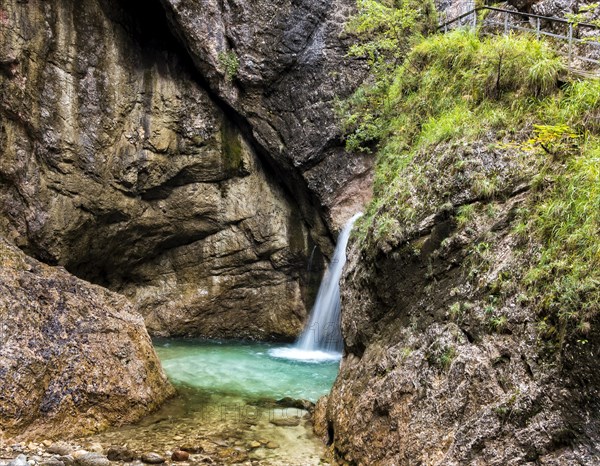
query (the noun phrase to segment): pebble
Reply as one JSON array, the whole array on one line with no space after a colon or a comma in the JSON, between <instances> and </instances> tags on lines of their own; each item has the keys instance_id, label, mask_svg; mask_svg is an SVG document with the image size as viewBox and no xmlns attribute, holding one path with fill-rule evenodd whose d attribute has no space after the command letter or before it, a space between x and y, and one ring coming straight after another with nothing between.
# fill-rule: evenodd
<instances>
[{"instance_id":1,"label":"pebble","mask_svg":"<svg viewBox=\"0 0 600 466\"><path fill-rule=\"evenodd\" d=\"M133 452L124 447L120 446L111 446L107 452L107 456L110 461L131 462L135 460L138 456Z\"/></svg>"},{"instance_id":2,"label":"pebble","mask_svg":"<svg viewBox=\"0 0 600 466\"><path fill-rule=\"evenodd\" d=\"M250 441L249 447L252 449L260 448L263 445L260 442L256 441L252 441L251 443Z\"/></svg>"},{"instance_id":3,"label":"pebble","mask_svg":"<svg viewBox=\"0 0 600 466\"><path fill-rule=\"evenodd\" d=\"M27 457L23 454L19 454L16 458L9 462L7 466L27 466Z\"/></svg>"},{"instance_id":4,"label":"pebble","mask_svg":"<svg viewBox=\"0 0 600 466\"><path fill-rule=\"evenodd\" d=\"M53 454L57 454L63 456L70 455L73 451L72 447L67 444L63 442L56 442L58 443L54 443L47 447L47 452Z\"/></svg>"},{"instance_id":5,"label":"pebble","mask_svg":"<svg viewBox=\"0 0 600 466\"><path fill-rule=\"evenodd\" d=\"M266 448L271 449L276 449L280 447L279 444L273 441L269 441L266 445Z\"/></svg>"},{"instance_id":6,"label":"pebble","mask_svg":"<svg viewBox=\"0 0 600 466\"><path fill-rule=\"evenodd\" d=\"M274 419L270 420L270 423L276 425L274 426L283 427L291 427L298 426L300 423L301 419L296 416L292 416L294 417L290 417Z\"/></svg>"},{"instance_id":7,"label":"pebble","mask_svg":"<svg viewBox=\"0 0 600 466\"><path fill-rule=\"evenodd\" d=\"M156 453L150 452L148 453L144 453L141 457L142 462L143 462L147 464L161 464L165 462L165 458L158 454Z\"/></svg>"},{"instance_id":8,"label":"pebble","mask_svg":"<svg viewBox=\"0 0 600 466\"><path fill-rule=\"evenodd\" d=\"M94 453L86 452L85 454L81 454L75 457L75 462L77 466L110 466L110 461L104 456L98 453Z\"/></svg>"},{"instance_id":9,"label":"pebble","mask_svg":"<svg viewBox=\"0 0 600 466\"><path fill-rule=\"evenodd\" d=\"M172 452L171 458L173 461L177 461L180 462L189 460L190 456L188 452L180 450L179 450Z\"/></svg>"},{"instance_id":10,"label":"pebble","mask_svg":"<svg viewBox=\"0 0 600 466\"><path fill-rule=\"evenodd\" d=\"M57 458L50 458L44 460L40 462L40 466L65 466L65 463Z\"/></svg>"}]
</instances>

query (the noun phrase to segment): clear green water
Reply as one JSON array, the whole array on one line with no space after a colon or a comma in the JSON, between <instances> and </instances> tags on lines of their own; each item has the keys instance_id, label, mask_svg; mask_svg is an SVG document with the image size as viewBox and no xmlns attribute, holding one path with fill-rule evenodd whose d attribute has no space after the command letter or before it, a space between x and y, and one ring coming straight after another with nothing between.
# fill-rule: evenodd
<instances>
[{"instance_id":1,"label":"clear green water","mask_svg":"<svg viewBox=\"0 0 600 466\"><path fill-rule=\"evenodd\" d=\"M171 381L177 386L197 389L204 392L207 396L229 396L249 400L265 398L278 399L286 397L309 400L315 402L330 391L339 368L339 362L335 360L312 360L304 361L276 357L281 346L263 343L212 342L197 340L157 340L154 345L164 368Z\"/></svg>"},{"instance_id":2,"label":"clear green water","mask_svg":"<svg viewBox=\"0 0 600 466\"><path fill-rule=\"evenodd\" d=\"M210 342L199 340L155 340L154 345L167 374L178 390L177 396L163 405L158 411L135 424L101 433L85 440L91 444L97 442L104 446L124 445L136 452L154 451L169 457L172 451L184 445L200 446L203 452L191 459L192 464L203 463L203 456L211 457L215 464L245 464L256 462L262 466L298 466L323 465L324 443L313 434L312 423L307 411L296 408L283 407L272 402L286 397L315 401L330 390L338 371L339 355L319 352L300 352L291 347L259 343ZM280 420L293 420L292 425L277 425Z\"/></svg>"}]
</instances>

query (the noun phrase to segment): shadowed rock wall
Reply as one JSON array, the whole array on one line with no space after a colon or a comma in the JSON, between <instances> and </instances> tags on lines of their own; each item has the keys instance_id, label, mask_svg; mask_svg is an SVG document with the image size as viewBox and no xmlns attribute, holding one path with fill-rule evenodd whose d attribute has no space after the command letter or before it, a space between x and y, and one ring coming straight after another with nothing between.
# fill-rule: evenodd
<instances>
[{"instance_id":1,"label":"shadowed rock wall","mask_svg":"<svg viewBox=\"0 0 600 466\"><path fill-rule=\"evenodd\" d=\"M340 210L344 203L336 196L345 177L328 169L326 178L312 171L317 188L310 190L289 159L282 165L271 151L276 143L258 144L265 138L239 113L214 89L204 87L214 79L188 60L185 50L171 34L162 8L158 3L99 0L45 2L32 0L28 2L8 1L1 8L0 111L2 231L25 251L51 264L63 264L71 273L129 295L147 318L148 327L157 334L268 338L292 338L301 329L316 278L307 273L307 259L316 244L327 252L331 247L330 235L321 218L317 190L329 189L329 204ZM322 94L313 95L309 113L320 120L306 125L315 136L308 136L302 124L288 130L294 142L284 151L300 160L325 157L324 147L334 138L329 107L335 85L328 84L328 101L321 102ZM294 59L275 66L282 59L281 51L268 62L271 69L261 89L279 104L268 110L275 115L286 110L288 117L302 120L302 90L312 90L314 86L283 90L272 87ZM305 14L283 9L277 14L296 18ZM314 54L313 61L323 62L322 51ZM363 174L365 167L359 162L354 168ZM210 11L196 6L198 16ZM249 74L241 64L239 77ZM244 60L252 56L248 47ZM318 14L313 21L325 20Z\"/></svg>"}]
</instances>

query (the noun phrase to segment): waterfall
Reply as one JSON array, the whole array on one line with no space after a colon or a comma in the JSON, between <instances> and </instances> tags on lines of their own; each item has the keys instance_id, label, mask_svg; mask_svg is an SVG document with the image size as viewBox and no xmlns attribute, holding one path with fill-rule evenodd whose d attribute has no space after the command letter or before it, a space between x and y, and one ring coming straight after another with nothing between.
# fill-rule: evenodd
<instances>
[{"instance_id":1,"label":"waterfall","mask_svg":"<svg viewBox=\"0 0 600 466\"><path fill-rule=\"evenodd\" d=\"M340 324L340 312L341 308L339 283L346 260L346 248L353 225L363 213L358 213L349 220L339 234L333 257L325 273L319 289L315 303L311 311L307 325L293 348L280 348L269 351L272 356L291 359L308 360L316 360L339 359L343 346Z\"/></svg>"},{"instance_id":2,"label":"waterfall","mask_svg":"<svg viewBox=\"0 0 600 466\"><path fill-rule=\"evenodd\" d=\"M325 273L314 305L311 311L308 323L296 344L297 349L309 351L341 352L343 345L340 324L340 311L341 307L339 282L346 260L346 249L351 230L355 222L362 214L358 213L348 221L339 235L333 257Z\"/></svg>"}]
</instances>

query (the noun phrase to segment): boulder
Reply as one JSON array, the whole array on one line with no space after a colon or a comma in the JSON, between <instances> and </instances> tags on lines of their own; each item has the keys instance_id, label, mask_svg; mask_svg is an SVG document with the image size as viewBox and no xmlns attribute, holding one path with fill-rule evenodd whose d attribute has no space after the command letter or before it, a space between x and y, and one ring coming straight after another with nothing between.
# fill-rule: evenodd
<instances>
[{"instance_id":1,"label":"boulder","mask_svg":"<svg viewBox=\"0 0 600 466\"><path fill-rule=\"evenodd\" d=\"M25 438L60 438L89 433L114 425L132 422L154 410L173 393L155 353L141 317L124 297L76 278L60 267L51 267L29 257L4 239L0 239L0 423L6 433ZM48 449L62 456L70 451L66 445L56 444Z\"/></svg>"}]
</instances>

